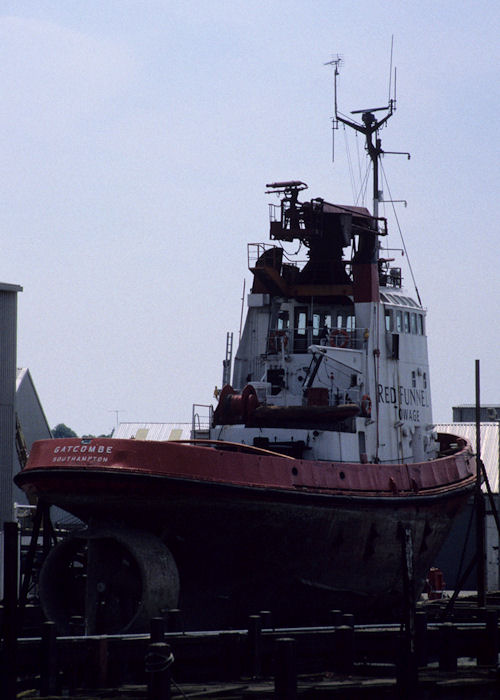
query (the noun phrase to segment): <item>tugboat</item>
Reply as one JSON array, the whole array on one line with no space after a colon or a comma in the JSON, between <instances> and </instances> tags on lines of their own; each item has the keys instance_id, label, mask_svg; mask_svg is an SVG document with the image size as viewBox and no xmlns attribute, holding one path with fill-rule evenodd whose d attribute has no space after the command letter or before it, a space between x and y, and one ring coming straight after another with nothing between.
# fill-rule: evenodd
<instances>
[{"instance_id":1,"label":"tugboat","mask_svg":"<svg viewBox=\"0 0 500 700\"><path fill-rule=\"evenodd\" d=\"M267 190L280 196L280 205L271 205L270 244L248 244L248 259L254 282L248 297L248 313L234 361L232 381L223 386L204 433L194 426L191 440L158 442L135 439L66 439L37 441L16 483L40 502L57 505L81 519L86 527L56 546L46 558L40 577L40 596L46 615L67 633L75 615L84 616L86 633L128 632L144 629L151 617L180 606L187 628L242 626L248 614L269 609L276 625L309 624L325 621L328 610L337 607L362 619L387 616L400 609L409 584L413 601L422 593L428 571L476 481L476 464L468 443L456 436L436 433L432 422L425 308L403 285L401 270L381 251L388 224L379 214L378 171L382 150L379 131L395 111L392 99L379 119L375 110L361 110L361 124L336 114L336 119L363 134L373 170L373 214L365 207L329 203L322 198L302 199L307 185L299 180L268 183Z\"/></svg>"}]
</instances>

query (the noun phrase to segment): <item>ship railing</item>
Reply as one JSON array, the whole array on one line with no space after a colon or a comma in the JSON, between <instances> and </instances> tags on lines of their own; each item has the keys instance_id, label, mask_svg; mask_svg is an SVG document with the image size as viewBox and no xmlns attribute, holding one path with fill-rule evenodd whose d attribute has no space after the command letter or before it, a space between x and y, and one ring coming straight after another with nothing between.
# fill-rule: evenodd
<instances>
[{"instance_id":1,"label":"ship railing","mask_svg":"<svg viewBox=\"0 0 500 700\"><path fill-rule=\"evenodd\" d=\"M192 416L191 439L205 439L210 437L210 429L213 423L213 405L194 404L192 410Z\"/></svg>"},{"instance_id":2,"label":"ship railing","mask_svg":"<svg viewBox=\"0 0 500 700\"><path fill-rule=\"evenodd\" d=\"M247 254L248 266L249 270L270 267L279 271L289 265L293 267L299 266L307 262L307 260L297 259L294 256L291 260L284 252L283 248L266 243L247 243ZM284 260L289 260L289 263L284 262Z\"/></svg>"},{"instance_id":3,"label":"ship railing","mask_svg":"<svg viewBox=\"0 0 500 700\"><path fill-rule=\"evenodd\" d=\"M341 327L318 329L310 327L299 327L295 328L277 328L269 331L267 341L267 354L307 353L310 345L322 345L344 349L363 349L367 336L367 329L353 329L345 327Z\"/></svg>"},{"instance_id":4,"label":"ship railing","mask_svg":"<svg viewBox=\"0 0 500 700\"><path fill-rule=\"evenodd\" d=\"M379 277L380 285L383 286L397 288L401 288L402 284L402 275L401 268L395 267L391 267L391 268L383 270L379 273Z\"/></svg>"},{"instance_id":5,"label":"ship railing","mask_svg":"<svg viewBox=\"0 0 500 700\"><path fill-rule=\"evenodd\" d=\"M274 256L272 252L267 254L270 258L268 264L275 258L274 262L277 263L273 266L278 266L281 264L280 253L276 247L265 243L247 243L247 250L248 268L251 269L258 267L258 263L263 257L266 251L276 251Z\"/></svg>"}]
</instances>

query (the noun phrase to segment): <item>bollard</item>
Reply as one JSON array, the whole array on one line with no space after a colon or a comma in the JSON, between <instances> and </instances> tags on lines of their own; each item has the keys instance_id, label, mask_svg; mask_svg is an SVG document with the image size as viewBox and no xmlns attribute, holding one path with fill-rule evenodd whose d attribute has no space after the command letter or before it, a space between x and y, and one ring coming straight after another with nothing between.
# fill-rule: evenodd
<instances>
[{"instance_id":1,"label":"bollard","mask_svg":"<svg viewBox=\"0 0 500 700\"><path fill-rule=\"evenodd\" d=\"M75 615L70 617L70 621L69 621L71 636L80 636L85 634L85 617Z\"/></svg>"},{"instance_id":2,"label":"bollard","mask_svg":"<svg viewBox=\"0 0 500 700\"><path fill-rule=\"evenodd\" d=\"M335 609L329 611L330 625L333 626L338 626L343 623L341 622L342 618L342 611L340 610Z\"/></svg>"},{"instance_id":3,"label":"bollard","mask_svg":"<svg viewBox=\"0 0 500 700\"><path fill-rule=\"evenodd\" d=\"M428 662L427 647L427 613L424 611L417 611L415 615L415 640L417 664L420 667L426 666Z\"/></svg>"},{"instance_id":4,"label":"bollard","mask_svg":"<svg viewBox=\"0 0 500 700\"><path fill-rule=\"evenodd\" d=\"M354 615L352 614L346 613L348 614L342 614L340 624L344 626L347 626L354 627Z\"/></svg>"},{"instance_id":5,"label":"bollard","mask_svg":"<svg viewBox=\"0 0 500 700\"><path fill-rule=\"evenodd\" d=\"M333 661L333 665L334 671L343 674L349 674L352 670L354 662L354 630L353 626L341 625L335 629L335 657Z\"/></svg>"},{"instance_id":6,"label":"bollard","mask_svg":"<svg viewBox=\"0 0 500 700\"><path fill-rule=\"evenodd\" d=\"M249 673L254 678L261 676L262 658L262 639L261 641L262 622L259 615L250 615L248 619L248 653Z\"/></svg>"},{"instance_id":7,"label":"bollard","mask_svg":"<svg viewBox=\"0 0 500 700\"><path fill-rule=\"evenodd\" d=\"M107 687L108 677L108 645L106 636L105 635L87 637L84 641L84 647L85 653L83 666L79 671L84 673L82 679L73 678L72 685L76 687L81 686L94 689L101 689Z\"/></svg>"},{"instance_id":8,"label":"bollard","mask_svg":"<svg viewBox=\"0 0 500 700\"><path fill-rule=\"evenodd\" d=\"M222 680L229 681L239 681L242 674L242 654L241 637L240 633L231 631L224 631L219 634L220 646L220 653L218 657L218 675Z\"/></svg>"},{"instance_id":9,"label":"bollard","mask_svg":"<svg viewBox=\"0 0 500 700\"><path fill-rule=\"evenodd\" d=\"M53 696L57 694L57 667L56 644L56 626L54 622L46 621L42 624L41 635L40 662L40 696Z\"/></svg>"},{"instance_id":10,"label":"bollard","mask_svg":"<svg viewBox=\"0 0 500 700\"><path fill-rule=\"evenodd\" d=\"M417 664L415 651L411 647L410 641L408 635L403 632L398 634L397 638L398 642L396 652L396 677L397 697L408 700L418 697L418 685L419 681Z\"/></svg>"},{"instance_id":11,"label":"bollard","mask_svg":"<svg viewBox=\"0 0 500 700\"><path fill-rule=\"evenodd\" d=\"M277 700L294 700L297 696L296 654L296 641L292 638L277 638L275 644L275 658L274 681L274 695Z\"/></svg>"},{"instance_id":12,"label":"bollard","mask_svg":"<svg viewBox=\"0 0 500 700\"><path fill-rule=\"evenodd\" d=\"M166 631L170 633L170 632L175 633L179 632L183 632L182 613L180 609L171 609L167 611L167 622Z\"/></svg>"},{"instance_id":13,"label":"bollard","mask_svg":"<svg viewBox=\"0 0 500 700\"><path fill-rule=\"evenodd\" d=\"M453 672L457 670L457 647L456 628L454 623L447 622L442 624L440 630L439 668L440 670L444 671Z\"/></svg>"},{"instance_id":14,"label":"bollard","mask_svg":"<svg viewBox=\"0 0 500 700\"><path fill-rule=\"evenodd\" d=\"M493 609L484 610L485 629L481 639L477 655L477 664L483 666L497 666L499 649L498 638L498 611Z\"/></svg>"},{"instance_id":15,"label":"bollard","mask_svg":"<svg viewBox=\"0 0 500 700\"><path fill-rule=\"evenodd\" d=\"M148 692L147 696L148 700L170 700L171 696L170 678L171 674L170 669L173 663L174 659L170 646L164 642L157 642L148 645L145 660L145 666L148 682Z\"/></svg>"},{"instance_id":16,"label":"bollard","mask_svg":"<svg viewBox=\"0 0 500 700\"><path fill-rule=\"evenodd\" d=\"M165 642L165 620L161 617L153 617L150 621L150 643Z\"/></svg>"},{"instance_id":17,"label":"bollard","mask_svg":"<svg viewBox=\"0 0 500 700\"><path fill-rule=\"evenodd\" d=\"M263 610L265 611L259 611L258 615L261 617L262 623L262 629L271 629L272 627L272 612L268 610Z\"/></svg>"},{"instance_id":18,"label":"bollard","mask_svg":"<svg viewBox=\"0 0 500 700\"><path fill-rule=\"evenodd\" d=\"M17 632L18 618L17 611L18 561L18 525L14 522L4 522L4 599L3 622L2 627L3 649L2 657L3 669L2 697L6 700L16 700L17 666Z\"/></svg>"}]
</instances>

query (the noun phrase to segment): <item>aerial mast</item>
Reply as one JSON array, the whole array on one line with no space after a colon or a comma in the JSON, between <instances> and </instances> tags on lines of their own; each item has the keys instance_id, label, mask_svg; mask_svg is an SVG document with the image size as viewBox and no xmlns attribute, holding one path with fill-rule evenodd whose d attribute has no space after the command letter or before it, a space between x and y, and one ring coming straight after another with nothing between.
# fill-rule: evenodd
<instances>
[{"instance_id":1,"label":"aerial mast","mask_svg":"<svg viewBox=\"0 0 500 700\"><path fill-rule=\"evenodd\" d=\"M395 109L395 100L389 97L388 106L351 111L351 114L361 114L363 125L356 122L343 116L339 112L337 102L337 78L342 61L341 57L337 55L337 57L325 65L334 65L334 123L340 122L364 135L366 145L366 149L373 166L373 214L376 219L378 216L379 204L381 196L379 188L379 159L383 151L381 144L381 140L378 136L378 131L388 120L392 115ZM381 119L377 119L374 113L383 111L387 113Z\"/></svg>"}]
</instances>

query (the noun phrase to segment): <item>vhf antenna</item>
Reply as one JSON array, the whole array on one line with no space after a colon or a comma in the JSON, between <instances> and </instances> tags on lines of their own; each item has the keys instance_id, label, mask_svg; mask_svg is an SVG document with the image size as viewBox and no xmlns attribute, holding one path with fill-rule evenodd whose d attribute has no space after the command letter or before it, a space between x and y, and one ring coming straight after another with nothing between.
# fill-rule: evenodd
<instances>
[{"instance_id":1,"label":"vhf antenna","mask_svg":"<svg viewBox=\"0 0 500 700\"><path fill-rule=\"evenodd\" d=\"M394 35L392 35L391 38L390 60L389 75L389 83L388 98L388 102L390 102L391 98L391 87L392 73L393 53ZM396 86L396 81L395 83L395 88ZM394 102L395 100L395 95L394 97Z\"/></svg>"},{"instance_id":2,"label":"vhf antenna","mask_svg":"<svg viewBox=\"0 0 500 700\"><path fill-rule=\"evenodd\" d=\"M335 139L334 134L336 129L338 129L337 108L337 90L336 86L337 82L337 77L339 74L339 70L344 61L343 62L343 57L338 53L336 57L330 61L325 63L324 65L334 66L334 115L332 118L332 162L334 162L335 156Z\"/></svg>"},{"instance_id":3,"label":"vhf antenna","mask_svg":"<svg viewBox=\"0 0 500 700\"><path fill-rule=\"evenodd\" d=\"M339 55L324 65L334 65L334 107L333 128L338 128L338 121L360 133L365 137L365 147L372 163L373 173L373 217L378 218L378 205L381 199L381 194L378 189L379 183L379 160L382 154L403 154L410 158L410 154L405 152L383 151L381 144L381 140L378 135L380 129L394 113L396 106L396 98L390 98L391 80L389 84L389 97L387 106L370 108L352 111L351 114L356 115L361 114L362 125L340 114L337 102L337 78L342 60ZM390 76L392 76L392 58L393 42L391 41ZM387 112L380 119L375 116L375 112ZM396 77L394 83L394 91L396 86Z\"/></svg>"}]
</instances>

